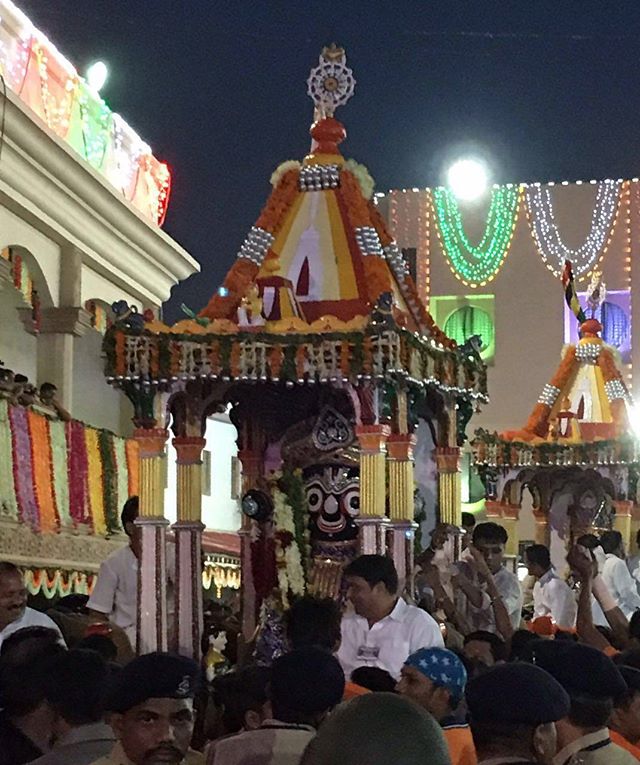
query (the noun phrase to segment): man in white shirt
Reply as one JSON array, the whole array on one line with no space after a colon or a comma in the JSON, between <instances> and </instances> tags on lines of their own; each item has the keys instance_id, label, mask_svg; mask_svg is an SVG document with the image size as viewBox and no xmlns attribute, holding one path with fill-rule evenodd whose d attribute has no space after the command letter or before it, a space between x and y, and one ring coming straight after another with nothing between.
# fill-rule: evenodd
<instances>
[{"instance_id":1,"label":"man in white shirt","mask_svg":"<svg viewBox=\"0 0 640 765\"><path fill-rule=\"evenodd\" d=\"M472 631L481 630L500 634L504 640L509 640L512 631L520 627L523 596L517 576L504 566L504 552L508 537L506 530L494 522L485 522L477 525L473 530L472 545L468 548L470 553L465 559L456 564L454 582L457 588L456 606ZM500 624L504 617L505 625Z\"/></svg>"},{"instance_id":2,"label":"man in white shirt","mask_svg":"<svg viewBox=\"0 0 640 765\"><path fill-rule=\"evenodd\" d=\"M385 670L395 678L399 679L402 667L409 655L421 648L444 645L442 634L436 621L424 611L408 604L398 597L398 575L392 560L383 555L363 555L353 561L344 571L348 588L347 595L356 612L343 616L341 627L341 643L337 656L348 680L355 668L362 666L377 667Z\"/></svg>"},{"instance_id":3,"label":"man in white shirt","mask_svg":"<svg viewBox=\"0 0 640 765\"><path fill-rule=\"evenodd\" d=\"M566 582L557 576L551 564L549 548L538 543L525 548L525 560L529 574L537 578L533 589L534 609L534 618L545 616L550 616L555 624L563 630L570 630L575 627L577 612L577 603L573 592Z\"/></svg>"},{"instance_id":4,"label":"man in white shirt","mask_svg":"<svg viewBox=\"0 0 640 765\"><path fill-rule=\"evenodd\" d=\"M22 575L19 570L14 564L7 562L0 562L0 646L6 637L23 628L35 626L43 626L55 630L60 637L60 642L64 645L64 640L58 626L46 615L34 609L27 607L27 592Z\"/></svg>"},{"instance_id":5,"label":"man in white shirt","mask_svg":"<svg viewBox=\"0 0 640 765\"><path fill-rule=\"evenodd\" d=\"M601 535L600 542L606 556L602 569L601 575L607 588L626 618L630 619L635 610L640 608L640 598L635 580L631 575L625 561L624 543L620 531L606 531Z\"/></svg>"},{"instance_id":6,"label":"man in white shirt","mask_svg":"<svg viewBox=\"0 0 640 765\"><path fill-rule=\"evenodd\" d=\"M129 498L123 507L121 515L121 524L129 539L129 544L111 554L101 565L95 586L87 605L93 616L102 621L108 620L124 630L134 650L136 649L137 621L137 599L138 569L140 554L140 534L135 522L139 512L139 498L135 496ZM175 566L173 548L169 548L167 556L167 566L169 583L173 581L173 573Z\"/></svg>"}]
</instances>

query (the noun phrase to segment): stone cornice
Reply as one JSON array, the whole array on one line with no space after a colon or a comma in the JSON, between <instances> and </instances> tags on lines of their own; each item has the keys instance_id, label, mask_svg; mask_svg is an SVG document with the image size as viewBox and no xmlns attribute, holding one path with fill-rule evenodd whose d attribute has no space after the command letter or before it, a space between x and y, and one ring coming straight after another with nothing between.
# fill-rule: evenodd
<instances>
[{"instance_id":1,"label":"stone cornice","mask_svg":"<svg viewBox=\"0 0 640 765\"><path fill-rule=\"evenodd\" d=\"M71 334L77 336L83 335L87 330L91 328L91 318L89 313L81 307L68 307L64 306L57 308L50 308L42 310L39 330L41 334L57 333L60 334Z\"/></svg>"},{"instance_id":2,"label":"stone cornice","mask_svg":"<svg viewBox=\"0 0 640 765\"><path fill-rule=\"evenodd\" d=\"M13 93L7 92L5 133L0 160L0 203L17 214L56 241L73 243L83 254L83 263L115 282L144 301L158 305L168 298L173 285L200 270L198 263L162 230L149 221L103 178L59 139Z\"/></svg>"}]
</instances>

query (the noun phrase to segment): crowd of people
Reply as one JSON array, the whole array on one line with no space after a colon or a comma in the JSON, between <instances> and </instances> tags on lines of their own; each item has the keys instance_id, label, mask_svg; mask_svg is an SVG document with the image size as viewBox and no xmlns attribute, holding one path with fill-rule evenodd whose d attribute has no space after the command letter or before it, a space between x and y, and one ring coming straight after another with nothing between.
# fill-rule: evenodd
<instances>
[{"instance_id":1,"label":"crowd of people","mask_svg":"<svg viewBox=\"0 0 640 765\"><path fill-rule=\"evenodd\" d=\"M71 416L58 400L58 391L57 386L50 382L44 382L39 388L25 375L6 368L0 360L0 398L4 398L12 405L28 407L50 418L67 422L71 420Z\"/></svg>"},{"instance_id":2,"label":"crowd of people","mask_svg":"<svg viewBox=\"0 0 640 765\"><path fill-rule=\"evenodd\" d=\"M255 649L261 638L240 648L233 640L232 668L207 679L203 664L165 652L123 658L110 628L132 631L138 555L135 530L136 502L131 499L122 514L131 542L128 554L106 564L102 587L84 607L89 629L72 637L54 620L28 607L21 572L10 563L0 563L0 765L150 765L157 763L224 765L521 765L629 765L640 761L640 607L637 585L638 558L625 559L621 536L615 530L580 538L567 554L565 571L555 567L545 545L530 545L524 556L530 581L522 583L505 562L506 531L495 523L478 523L465 515L462 528L436 527L429 548L420 556L413 594L400 596L398 575L390 557L363 554L344 569L345 604L306 595L293 602L282 618L282 638L269 657Z\"/></svg>"}]
</instances>

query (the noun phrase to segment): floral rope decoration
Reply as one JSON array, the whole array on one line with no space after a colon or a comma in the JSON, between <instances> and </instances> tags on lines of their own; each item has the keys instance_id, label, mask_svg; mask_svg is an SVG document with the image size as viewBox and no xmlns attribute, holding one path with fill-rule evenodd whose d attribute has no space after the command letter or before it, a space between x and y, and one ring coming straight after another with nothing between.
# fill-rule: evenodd
<instances>
[{"instance_id":1,"label":"floral rope decoration","mask_svg":"<svg viewBox=\"0 0 640 765\"><path fill-rule=\"evenodd\" d=\"M127 471L128 477L128 496L137 496L139 493L139 445L135 440L131 439L126 442Z\"/></svg>"},{"instance_id":2,"label":"floral rope decoration","mask_svg":"<svg viewBox=\"0 0 640 765\"><path fill-rule=\"evenodd\" d=\"M73 421L67 425L67 437L70 501L70 512L74 525L88 522L87 510L88 506L87 491L87 474L88 470L87 459L87 454L84 433L84 428L80 422Z\"/></svg>"},{"instance_id":3,"label":"floral rope decoration","mask_svg":"<svg viewBox=\"0 0 640 765\"><path fill-rule=\"evenodd\" d=\"M49 427L52 463L53 483L53 488L60 524L63 528L73 526L70 509L69 482L67 452L66 430L65 423L58 421L50 421Z\"/></svg>"},{"instance_id":4,"label":"floral rope decoration","mask_svg":"<svg viewBox=\"0 0 640 765\"><path fill-rule=\"evenodd\" d=\"M17 501L20 519L35 529L39 528L40 522L33 481L32 457L27 416L27 410L17 405L9 408L9 416L11 427L13 446L13 470Z\"/></svg>"},{"instance_id":5,"label":"floral rope decoration","mask_svg":"<svg viewBox=\"0 0 640 765\"><path fill-rule=\"evenodd\" d=\"M118 437L113 437L114 447L117 470L116 475L117 491L116 508L118 509L117 528L120 528L119 512L130 495L129 490L129 473L126 444L126 440Z\"/></svg>"},{"instance_id":6,"label":"floral rope decoration","mask_svg":"<svg viewBox=\"0 0 640 765\"><path fill-rule=\"evenodd\" d=\"M95 533L104 535L107 530L105 514L104 497L102 489L104 477L99 445L98 432L92 428L85 428L85 437L87 461L87 483L90 512L89 517L93 522L93 529Z\"/></svg>"},{"instance_id":7,"label":"floral rope decoration","mask_svg":"<svg viewBox=\"0 0 640 765\"><path fill-rule=\"evenodd\" d=\"M293 510L287 499L286 495L278 488L274 486L272 493L274 505L275 555L278 584L283 606L288 609L290 596L300 596L304 594L306 585L301 553L300 549L296 540L296 528Z\"/></svg>"},{"instance_id":8,"label":"floral rope decoration","mask_svg":"<svg viewBox=\"0 0 640 765\"><path fill-rule=\"evenodd\" d=\"M2 466L0 470L0 515L14 520L18 520L18 508L16 500L16 490L14 480L12 436L9 418L8 402L0 399L0 466Z\"/></svg>"},{"instance_id":9,"label":"floral rope decoration","mask_svg":"<svg viewBox=\"0 0 640 765\"><path fill-rule=\"evenodd\" d=\"M606 180L598 183L590 230L584 242L579 248L571 249L563 243L556 221L551 192L549 186L531 185L526 188L526 207L532 235L538 251L544 262L556 277L560 276L567 260L571 261L576 275L581 276L591 271L603 256L618 215L622 181Z\"/></svg>"},{"instance_id":10,"label":"floral rope decoration","mask_svg":"<svg viewBox=\"0 0 640 765\"><path fill-rule=\"evenodd\" d=\"M301 560L306 580L307 579L310 554L309 511L301 470L284 470L280 484L286 495L287 501L292 511L293 522L295 529L294 533L295 541L301 554Z\"/></svg>"},{"instance_id":11,"label":"floral rope decoration","mask_svg":"<svg viewBox=\"0 0 640 765\"><path fill-rule=\"evenodd\" d=\"M23 574L24 582L29 594L36 596L41 593L48 599L56 597L63 597L72 593L89 595L92 591L95 583L95 578L93 574L88 575L82 572L74 571L70 573L56 569L51 577L45 569L26 569Z\"/></svg>"},{"instance_id":12,"label":"floral rope decoration","mask_svg":"<svg viewBox=\"0 0 640 765\"><path fill-rule=\"evenodd\" d=\"M432 190L432 206L438 234L443 250L453 274L464 284L471 287L483 286L494 279L498 273L508 253L517 219L520 201L520 187L507 185L494 187L491 194L491 200L484 233L478 245L472 245L465 233L459 206L452 192L445 188L437 188Z\"/></svg>"},{"instance_id":13,"label":"floral rope decoration","mask_svg":"<svg viewBox=\"0 0 640 765\"><path fill-rule=\"evenodd\" d=\"M51 448L47 418L29 410L27 414L31 447L33 478L35 495L39 510L40 522L40 531L46 533L52 532L58 528L58 521L53 490L51 455Z\"/></svg>"},{"instance_id":14,"label":"floral rope decoration","mask_svg":"<svg viewBox=\"0 0 640 765\"><path fill-rule=\"evenodd\" d=\"M117 466L114 449L114 437L110 432L103 430L98 432L99 450L102 463L103 479L103 503L107 533L117 532L119 528L119 517L117 475Z\"/></svg>"}]
</instances>

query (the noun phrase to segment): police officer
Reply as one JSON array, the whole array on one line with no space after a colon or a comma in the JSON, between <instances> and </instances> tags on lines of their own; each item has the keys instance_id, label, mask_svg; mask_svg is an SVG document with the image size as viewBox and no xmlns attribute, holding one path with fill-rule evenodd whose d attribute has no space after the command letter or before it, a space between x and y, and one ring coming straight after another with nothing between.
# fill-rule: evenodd
<instances>
[{"instance_id":1,"label":"police officer","mask_svg":"<svg viewBox=\"0 0 640 765\"><path fill-rule=\"evenodd\" d=\"M570 706L569 697L558 682L541 668L525 663L500 664L468 682L465 695L479 765L526 765L531 764L550 765L557 750L556 723L568 714Z\"/></svg>"},{"instance_id":2,"label":"police officer","mask_svg":"<svg viewBox=\"0 0 640 765\"><path fill-rule=\"evenodd\" d=\"M113 687L108 708L111 713L110 721L118 742L110 754L96 761L91 765L148 765L152 763L163 763L169 765L198 765L205 762L203 756L189 750L194 727L195 715L193 705L199 672L197 664L186 657L153 652L136 658L119 672Z\"/></svg>"},{"instance_id":3,"label":"police officer","mask_svg":"<svg viewBox=\"0 0 640 765\"><path fill-rule=\"evenodd\" d=\"M568 715L557 723L558 741L558 753L554 759L554 765L637 765L638 761L629 753L611 741L607 724L613 710L614 700L627 692L627 686L619 670L607 656L592 647L566 640L532 642L531 653L533 662L548 672L559 682L569 695L571 704Z\"/></svg>"}]
</instances>

